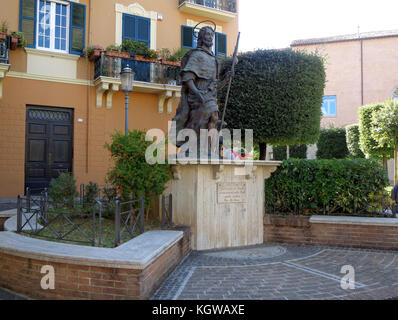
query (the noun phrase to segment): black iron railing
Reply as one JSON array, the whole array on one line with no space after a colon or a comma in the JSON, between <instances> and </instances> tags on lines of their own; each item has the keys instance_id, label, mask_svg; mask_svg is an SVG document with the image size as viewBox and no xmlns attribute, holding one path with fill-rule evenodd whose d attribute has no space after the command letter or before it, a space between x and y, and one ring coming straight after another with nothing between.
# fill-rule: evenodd
<instances>
[{"instance_id":1,"label":"black iron railing","mask_svg":"<svg viewBox=\"0 0 398 320\"><path fill-rule=\"evenodd\" d=\"M88 200L88 196L85 192L85 187L82 183L80 187L80 194L73 202L63 203L57 203L49 199L47 189L43 189L39 192L34 193L32 189L27 188L25 196L19 195L17 201L17 232L46 239L95 246L117 246L144 232L145 228L145 204L144 197L127 201L118 199L117 194L113 195L104 189L110 186L105 186L95 195L94 199ZM172 194L166 197L162 196L162 215L161 228L167 227L172 224Z\"/></svg>"},{"instance_id":2,"label":"black iron railing","mask_svg":"<svg viewBox=\"0 0 398 320\"><path fill-rule=\"evenodd\" d=\"M179 0L179 5L181 5L185 3L191 3L209 8L235 13L237 12L236 7L236 0Z\"/></svg>"},{"instance_id":3,"label":"black iron railing","mask_svg":"<svg viewBox=\"0 0 398 320\"><path fill-rule=\"evenodd\" d=\"M0 63L3 64L9 64L9 59L10 43L11 39L8 35L7 39L0 39Z\"/></svg>"},{"instance_id":4,"label":"black iron railing","mask_svg":"<svg viewBox=\"0 0 398 320\"><path fill-rule=\"evenodd\" d=\"M138 200L133 200L125 202L116 201L115 214L115 246L117 246L122 242L144 232L145 224L145 209L144 198L142 197Z\"/></svg>"},{"instance_id":5,"label":"black iron railing","mask_svg":"<svg viewBox=\"0 0 398 320\"><path fill-rule=\"evenodd\" d=\"M25 197L19 196L17 204L17 232L48 239L92 245L96 246L96 209L86 212L82 210L76 210L73 206L63 205L51 201L44 195L37 197Z\"/></svg>"},{"instance_id":6,"label":"black iron railing","mask_svg":"<svg viewBox=\"0 0 398 320\"><path fill-rule=\"evenodd\" d=\"M161 224L162 228L166 227L166 225L171 225L172 223L172 194L169 194L169 196L162 195L161 206Z\"/></svg>"},{"instance_id":7,"label":"black iron railing","mask_svg":"<svg viewBox=\"0 0 398 320\"><path fill-rule=\"evenodd\" d=\"M102 76L105 77L120 78L120 73L122 69L128 65L135 73L135 81L155 83L162 84L179 85L181 84L180 73L180 67L176 66L165 65L158 62L137 61L132 57L129 59L125 59L118 57L108 56L102 51L100 58L95 61L95 65L94 80Z\"/></svg>"}]
</instances>

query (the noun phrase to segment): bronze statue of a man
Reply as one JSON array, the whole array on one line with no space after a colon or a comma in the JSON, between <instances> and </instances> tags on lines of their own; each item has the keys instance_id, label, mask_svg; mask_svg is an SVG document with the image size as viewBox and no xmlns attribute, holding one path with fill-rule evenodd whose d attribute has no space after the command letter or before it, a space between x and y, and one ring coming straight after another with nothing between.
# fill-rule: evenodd
<instances>
[{"instance_id":1,"label":"bronze statue of a man","mask_svg":"<svg viewBox=\"0 0 398 320\"><path fill-rule=\"evenodd\" d=\"M217 90L222 88L231 77L231 73L228 73L226 78L221 82L218 81L219 65L216 57L212 50L215 33L211 27L206 26L200 29L197 42L197 48L190 50L183 58L181 64L181 77L182 83L181 98L176 115L173 119L175 122L177 135L183 129L191 129L195 131L198 137L200 137L200 129L211 129L216 128L219 117L218 113L217 96ZM177 141L175 146L180 147L186 141Z\"/></svg>"}]
</instances>

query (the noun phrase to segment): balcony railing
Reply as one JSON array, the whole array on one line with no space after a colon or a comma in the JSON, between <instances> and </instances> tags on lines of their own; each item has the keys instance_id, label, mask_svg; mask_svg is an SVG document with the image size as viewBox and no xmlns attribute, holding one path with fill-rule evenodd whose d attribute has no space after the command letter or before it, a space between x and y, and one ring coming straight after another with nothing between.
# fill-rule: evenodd
<instances>
[{"instance_id":1,"label":"balcony railing","mask_svg":"<svg viewBox=\"0 0 398 320\"><path fill-rule=\"evenodd\" d=\"M126 59L120 57L110 56L102 52L99 58L95 61L94 80L94 84L96 88L96 107L101 108L103 104L103 97L106 96L106 108L112 108L112 98L113 94L119 91L121 83L120 78L120 73L122 69L128 65L135 72L134 87L134 92L154 94L158 96L158 112L163 113L165 109L168 115L172 113L174 102L181 97L181 88L180 67L178 66L162 63L158 61L147 61L135 60L134 57Z\"/></svg>"},{"instance_id":2,"label":"balcony railing","mask_svg":"<svg viewBox=\"0 0 398 320\"><path fill-rule=\"evenodd\" d=\"M179 0L179 6L183 5L185 3L189 3L198 5L210 8L228 12L235 13L237 12L236 5L236 0Z\"/></svg>"},{"instance_id":3,"label":"balcony railing","mask_svg":"<svg viewBox=\"0 0 398 320\"><path fill-rule=\"evenodd\" d=\"M0 42L0 63L3 64L9 64L10 39L8 36L6 40L1 39Z\"/></svg>"},{"instance_id":4,"label":"balcony railing","mask_svg":"<svg viewBox=\"0 0 398 320\"><path fill-rule=\"evenodd\" d=\"M138 81L158 84L179 85L181 84L180 73L180 67L176 66L164 65L159 62L136 61L133 57L129 59L125 59L106 55L103 51L100 58L96 60L95 65L94 79L101 77L110 77L119 79L121 70L128 65L135 73L135 77L134 81Z\"/></svg>"}]
</instances>

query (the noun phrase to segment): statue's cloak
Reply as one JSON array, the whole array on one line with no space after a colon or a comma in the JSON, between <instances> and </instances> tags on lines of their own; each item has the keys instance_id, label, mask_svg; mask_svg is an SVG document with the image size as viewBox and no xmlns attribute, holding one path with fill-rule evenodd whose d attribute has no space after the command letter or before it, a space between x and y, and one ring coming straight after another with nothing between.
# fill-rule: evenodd
<instances>
[{"instance_id":1,"label":"statue's cloak","mask_svg":"<svg viewBox=\"0 0 398 320\"><path fill-rule=\"evenodd\" d=\"M191 128L195 130L206 127L206 121L212 112L218 111L217 100L218 62L214 54L207 51L201 48L197 48L189 51L184 57L181 62L181 76L182 82L181 97L174 121L170 137L173 143L179 148L185 141L176 143L176 138L181 130L185 128ZM195 94L191 93L186 83L189 80L193 80L196 86L202 93L205 99L205 104L203 105ZM195 121L192 117L191 110L195 113Z\"/></svg>"}]
</instances>

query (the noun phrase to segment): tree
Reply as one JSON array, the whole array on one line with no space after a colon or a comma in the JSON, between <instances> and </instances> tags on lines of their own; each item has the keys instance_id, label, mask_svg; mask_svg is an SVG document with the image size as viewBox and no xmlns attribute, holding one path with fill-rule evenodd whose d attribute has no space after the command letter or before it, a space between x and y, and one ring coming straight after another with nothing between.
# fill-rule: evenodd
<instances>
[{"instance_id":1,"label":"tree","mask_svg":"<svg viewBox=\"0 0 398 320\"><path fill-rule=\"evenodd\" d=\"M323 129L320 131L320 135L319 139L317 143L317 147L318 149L316 155L318 159L334 159L332 158L341 159L345 159L348 155L348 151L346 141L346 133L345 129L341 128L331 128L327 129Z\"/></svg>"},{"instance_id":2,"label":"tree","mask_svg":"<svg viewBox=\"0 0 398 320\"><path fill-rule=\"evenodd\" d=\"M364 158L365 156L359 146L359 126L358 124L354 124L346 127L346 142L349 153L351 157L356 158Z\"/></svg>"},{"instance_id":3,"label":"tree","mask_svg":"<svg viewBox=\"0 0 398 320\"><path fill-rule=\"evenodd\" d=\"M373 121L373 115L383 108L383 103L378 103L376 104L371 104L360 107L359 112L359 132L360 138L359 142L360 148L367 157L371 157L383 159L383 165L386 170L387 167L387 159L394 157L394 148L390 143L382 145L375 139L373 133L375 129Z\"/></svg>"},{"instance_id":4,"label":"tree","mask_svg":"<svg viewBox=\"0 0 398 320\"><path fill-rule=\"evenodd\" d=\"M289 158L304 159L306 159L307 155L307 145L298 145L294 146L290 146L289 149ZM284 160L288 158L287 146L274 146L273 148L273 152L274 160L278 160L279 161Z\"/></svg>"},{"instance_id":5,"label":"tree","mask_svg":"<svg viewBox=\"0 0 398 320\"><path fill-rule=\"evenodd\" d=\"M145 152L152 143L151 141L146 141L144 131L134 130L125 135L124 133L118 132L111 136L112 141L104 146L110 151L110 155L114 162L108 173L107 180L110 183L116 188L117 192L125 201L130 198L137 199L144 195L146 208L148 211L152 204L154 196L161 195L166 188L166 183L171 180L173 175L171 165L167 164L150 164L146 159Z\"/></svg>"},{"instance_id":6,"label":"tree","mask_svg":"<svg viewBox=\"0 0 398 320\"><path fill-rule=\"evenodd\" d=\"M374 113L372 117L372 134L375 140L383 147L394 147L394 183L396 184L398 181L398 102L392 100L388 100L385 104Z\"/></svg>"},{"instance_id":7,"label":"tree","mask_svg":"<svg viewBox=\"0 0 398 320\"><path fill-rule=\"evenodd\" d=\"M239 62L235 68L235 76L232 84L225 117L229 129L253 129L254 142L258 143L260 147L260 159L265 159L266 145L295 145L315 143L319 138L322 99L325 82L325 73L323 59L315 54L309 54L288 49L284 50L259 50L239 55ZM230 70L231 59L223 61L221 77ZM220 105L223 106L226 93L226 89L219 91Z\"/></svg>"}]
</instances>

